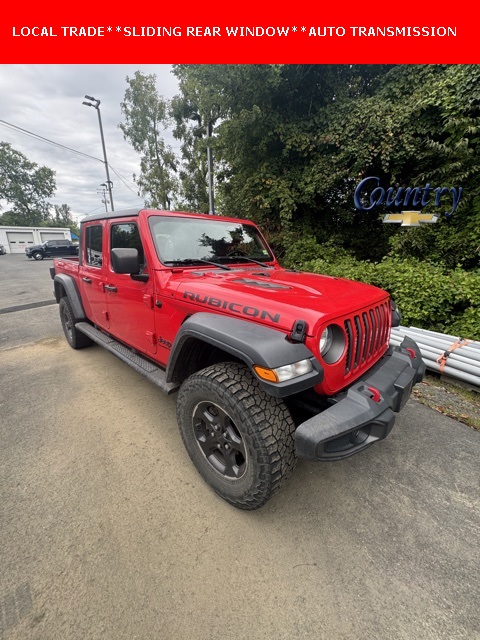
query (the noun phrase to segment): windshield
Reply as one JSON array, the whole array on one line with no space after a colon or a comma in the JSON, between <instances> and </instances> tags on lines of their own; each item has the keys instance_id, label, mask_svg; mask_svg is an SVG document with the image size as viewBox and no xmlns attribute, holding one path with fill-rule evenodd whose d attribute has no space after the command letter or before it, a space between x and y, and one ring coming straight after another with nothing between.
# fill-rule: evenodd
<instances>
[{"instance_id":1,"label":"windshield","mask_svg":"<svg viewBox=\"0 0 480 640\"><path fill-rule=\"evenodd\" d=\"M149 221L150 229L159 259L165 264L176 264L184 262L201 262L207 260L222 263L238 261L245 262L245 258L250 258L254 261L267 262L274 259L255 227L246 224L215 220L206 216L205 219L168 216L150 216Z\"/></svg>"}]
</instances>

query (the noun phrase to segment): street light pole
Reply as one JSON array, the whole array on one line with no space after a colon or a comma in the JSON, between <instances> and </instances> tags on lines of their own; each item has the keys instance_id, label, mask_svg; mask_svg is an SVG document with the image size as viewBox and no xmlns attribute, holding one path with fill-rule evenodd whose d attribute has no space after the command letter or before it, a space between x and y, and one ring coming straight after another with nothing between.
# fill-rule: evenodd
<instances>
[{"instance_id":1,"label":"street light pole","mask_svg":"<svg viewBox=\"0 0 480 640\"><path fill-rule=\"evenodd\" d=\"M207 163L208 185L209 207L209 214L214 216L215 212L214 198L213 175L213 156L211 146L211 141L213 130L213 126L211 120L207 124L207 137L208 141L207 152Z\"/></svg>"},{"instance_id":2,"label":"street light pole","mask_svg":"<svg viewBox=\"0 0 480 640\"><path fill-rule=\"evenodd\" d=\"M99 125L105 166L107 179L106 184L108 188L111 208L112 211L114 211L113 197L112 192L112 187L113 183L110 179L105 145L102 122L101 117L100 107L101 101L91 96L85 95L84 97L91 102L84 101L82 104L96 109L98 116Z\"/></svg>"}]
</instances>

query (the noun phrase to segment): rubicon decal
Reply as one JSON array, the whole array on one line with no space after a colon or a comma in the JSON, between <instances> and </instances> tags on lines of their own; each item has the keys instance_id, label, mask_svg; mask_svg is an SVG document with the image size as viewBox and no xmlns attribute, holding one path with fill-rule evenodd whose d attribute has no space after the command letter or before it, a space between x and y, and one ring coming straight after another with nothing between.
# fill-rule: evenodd
<instances>
[{"instance_id":1,"label":"rubicon decal","mask_svg":"<svg viewBox=\"0 0 480 640\"><path fill-rule=\"evenodd\" d=\"M242 314L251 318L257 318L270 320L272 322L279 323L280 319L280 314L277 313L273 314L265 310L262 310L252 306L247 306L240 303L232 302L209 296L187 291L183 292L183 298L189 300L216 308L225 309L237 314Z\"/></svg>"},{"instance_id":2,"label":"rubicon decal","mask_svg":"<svg viewBox=\"0 0 480 640\"><path fill-rule=\"evenodd\" d=\"M357 210L367 212L380 205L400 207L424 207L431 204L436 207L442 207L447 201L449 210L443 212L449 218L456 210L463 194L463 187L438 187L434 188L428 183L423 187L396 187L390 186L386 188L380 186L380 178L371 176L362 180L357 186L354 193L354 202ZM416 210L392 214L387 214L383 222L395 222L400 223L404 226L418 226L422 223L435 223L440 214L424 214Z\"/></svg>"}]
</instances>

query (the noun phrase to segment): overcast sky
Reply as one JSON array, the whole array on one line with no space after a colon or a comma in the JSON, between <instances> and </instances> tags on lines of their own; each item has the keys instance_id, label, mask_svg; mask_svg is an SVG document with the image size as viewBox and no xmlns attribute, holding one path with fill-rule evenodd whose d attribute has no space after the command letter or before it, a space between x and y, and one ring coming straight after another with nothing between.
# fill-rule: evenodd
<instances>
[{"instance_id":1,"label":"overcast sky","mask_svg":"<svg viewBox=\"0 0 480 640\"><path fill-rule=\"evenodd\" d=\"M126 77L132 77L137 70L147 74L155 74L159 94L169 99L178 93L178 85L169 65L0 65L0 120L104 161L97 114L95 109L82 105L85 94L99 99L108 161L113 188L114 206L116 210L144 205L137 195L132 175L138 172L138 156L124 139L118 125L123 120L120 108L127 86ZM77 220L87 214L104 210L102 195L96 192L106 180L105 165L101 162L86 158L16 131L0 123L0 141L7 142L33 162L53 169L56 173L57 191L51 200L53 204L68 204ZM167 142L178 149L179 143L168 135Z\"/></svg>"}]
</instances>

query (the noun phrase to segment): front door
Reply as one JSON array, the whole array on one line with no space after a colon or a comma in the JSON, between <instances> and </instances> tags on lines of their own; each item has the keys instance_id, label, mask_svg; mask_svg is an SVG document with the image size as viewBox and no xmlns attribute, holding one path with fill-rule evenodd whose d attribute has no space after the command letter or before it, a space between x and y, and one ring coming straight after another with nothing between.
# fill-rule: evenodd
<instances>
[{"instance_id":1,"label":"front door","mask_svg":"<svg viewBox=\"0 0 480 640\"><path fill-rule=\"evenodd\" d=\"M147 354L155 354L157 350L155 331L154 306L154 281L153 272L149 273L149 269L136 221L127 219L120 222L112 222L107 226L110 240L110 249L117 248L137 248L142 268L142 274L150 276L147 281L140 281L132 279L129 274L118 274L113 271L111 257L107 268L105 288L107 298L110 321L110 331L115 337L138 350Z\"/></svg>"}]
</instances>

